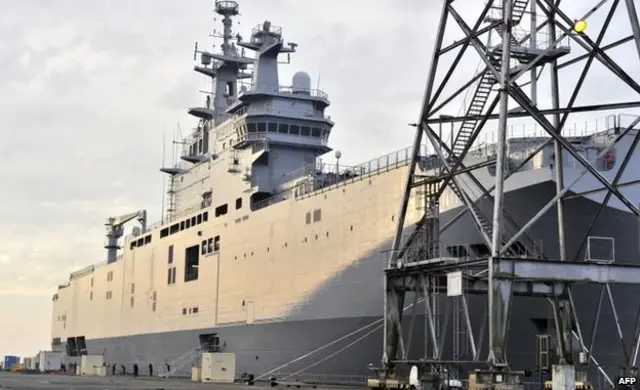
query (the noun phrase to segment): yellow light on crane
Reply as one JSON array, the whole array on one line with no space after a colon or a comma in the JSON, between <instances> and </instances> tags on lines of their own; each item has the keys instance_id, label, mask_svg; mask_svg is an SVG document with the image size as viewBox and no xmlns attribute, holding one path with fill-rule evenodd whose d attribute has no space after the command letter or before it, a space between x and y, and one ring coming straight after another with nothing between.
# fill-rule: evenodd
<instances>
[{"instance_id":1,"label":"yellow light on crane","mask_svg":"<svg viewBox=\"0 0 640 390\"><path fill-rule=\"evenodd\" d=\"M578 20L574 22L574 30L578 33L582 33L586 29L587 25L586 21L584 20Z\"/></svg>"}]
</instances>

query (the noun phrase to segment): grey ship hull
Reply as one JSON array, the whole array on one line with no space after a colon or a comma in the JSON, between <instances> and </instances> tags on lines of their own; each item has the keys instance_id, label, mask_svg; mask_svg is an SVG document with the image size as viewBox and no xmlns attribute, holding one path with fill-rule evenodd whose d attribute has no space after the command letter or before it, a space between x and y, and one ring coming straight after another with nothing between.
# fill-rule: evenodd
<instances>
[{"instance_id":1,"label":"grey ship hull","mask_svg":"<svg viewBox=\"0 0 640 390\"><path fill-rule=\"evenodd\" d=\"M182 367L175 375L189 375L190 365L187 356L199 347L199 334L217 333L228 351L237 354L236 371L238 375L244 372L260 375L272 372L277 378L306 368L300 377L317 376L322 379L353 381L372 373L366 368L369 363L378 364L381 358L382 344L381 322L382 296L382 261L378 251L339 275L340 280L367 280L349 291L333 289L330 281L322 291L317 291L299 312L325 310L329 301L342 306L352 305L358 316L336 316L328 319L296 320L296 314L283 322L244 324L235 326L87 340L88 353L104 353L106 362L130 367L136 362L146 371L147 362L153 362L156 372L163 372L166 361ZM536 330L530 318L546 317L549 313L546 301L534 298L517 298L511 320L508 354L509 364L516 369L535 369ZM606 206L591 236L611 236L615 230L615 253L623 255L636 254L638 250L638 221L629 213ZM600 205L582 196L567 201L565 205L567 226L567 246L570 259L577 251L581 240ZM516 221L525 221L533 215L547 202L554 190L552 181L506 194L506 207ZM594 355L610 374L615 376L615 367L623 360L612 314L604 301ZM598 286L581 286L573 291L584 337L588 346L599 294ZM532 228L530 237L545 244L544 251L549 258L557 256L556 211L550 211ZM443 239L449 244L458 243L462 245L480 241L467 215L447 231ZM469 301L473 325L477 333L484 319L485 296L472 296ZM616 303L623 329L627 331L632 330L635 317L634 306L621 301ZM421 357L423 348L423 330L419 324L413 332L414 344L411 348L411 355ZM443 224L457 214L459 210L450 210L441 215ZM625 296L639 296L631 287L625 287ZM481 356L486 356L486 344L488 337L484 336ZM380 244L380 251L389 248L389 241ZM589 370L593 379L596 372L592 364ZM627 332L625 339L630 340L632 335ZM614 296L620 296L619 291L614 289ZM619 261L629 261L618 255ZM331 343L327 348L317 349ZM445 353L452 347L445 347Z\"/></svg>"}]
</instances>

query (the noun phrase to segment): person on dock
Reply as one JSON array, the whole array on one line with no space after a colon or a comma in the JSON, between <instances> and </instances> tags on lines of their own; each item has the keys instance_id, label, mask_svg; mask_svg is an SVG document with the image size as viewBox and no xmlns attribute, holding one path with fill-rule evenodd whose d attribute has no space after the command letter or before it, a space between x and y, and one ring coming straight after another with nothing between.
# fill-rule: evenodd
<instances>
[{"instance_id":1,"label":"person on dock","mask_svg":"<svg viewBox=\"0 0 640 390\"><path fill-rule=\"evenodd\" d=\"M153 375L153 364L150 362L148 366L149 372L149 376L152 377Z\"/></svg>"}]
</instances>

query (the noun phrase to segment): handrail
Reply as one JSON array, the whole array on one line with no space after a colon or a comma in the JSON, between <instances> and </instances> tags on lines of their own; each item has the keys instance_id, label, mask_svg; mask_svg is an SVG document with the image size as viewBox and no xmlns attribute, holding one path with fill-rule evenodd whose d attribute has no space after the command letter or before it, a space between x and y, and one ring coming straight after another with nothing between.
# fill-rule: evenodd
<instances>
[{"instance_id":1,"label":"handrail","mask_svg":"<svg viewBox=\"0 0 640 390\"><path fill-rule=\"evenodd\" d=\"M332 164L324 164L319 158L315 163L302 167L283 175L281 185L303 177L318 173L323 174L337 173L336 178L349 172L354 173L348 180L359 180L367 176L400 164L408 163L411 157L413 145L354 166L347 166ZM616 129L628 127L638 116L631 114L612 114L589 121L585 121L583 126L564 127L563 135L572 138L584 138L602 135L604 137L608 136L607 132ZM533 126L523 126L510 125L508 131L508 139L530 138L539 144L546 141L549 137L545 130L535 123ZM170 220L164 219L148 225L143 234L175 221L187 215L198 212L210 207L199 203L191 207L174 214ZM291 188L251 205L254 211L293 197L296 189ZM469 150L469 154L478 157L489 155L494 148L494 143L477 141L476 146ZM86 275L108 264L105 260L101 262L88 266L70 274L70 280ZM422 149L420 156L428 156L426 148ZM427 162L426 170L433 166L431 162ZM115 261L121 260L123 255L119 254ZM336 184L347 180L343 179L332 184ZM128 235L125 240L133 236Z\"/></svg>"},{"instance_id":2,"label":"handrail","mask_svg":"<svg viewBox=\"0 0 640 390\"><path fill-rule=\"evenodd\" d=\"M233 100L233 104L239 103L239 97L245 93L262 91L267 92L289 94L294 94L298 92L307 92L304 96L308 96L328 100L328 94L321 90L317 89L302 89L297 87L270 83L260 83L252 82L248 83L244 82L238 82L238 88L240 92L237 98Z\"/></svg>"}]
</instances>

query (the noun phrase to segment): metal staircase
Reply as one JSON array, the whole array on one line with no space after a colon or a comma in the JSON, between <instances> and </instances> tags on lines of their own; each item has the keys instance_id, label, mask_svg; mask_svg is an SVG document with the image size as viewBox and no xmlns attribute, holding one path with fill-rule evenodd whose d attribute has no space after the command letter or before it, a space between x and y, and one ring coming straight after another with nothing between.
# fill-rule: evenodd
<instances>
[{"instance_id":1,"label":"metal staircase","mask_svg":"<svg viewBox=\"0 0 640 390\"><path fill-rule=\"evenodd\" d=\"M490 70L486 68L481 76L467 109L465 116L470 118L463 122L454 140L449 157L449 162L454 163L461 158L462 153L472 141L472 137L488 100L493 87L498 81ZM493 223L487 219L477 205L461 191L455 183L451 181L449 187L462 202L469 204L478 218L479 226L490 238L493 233ZM529 4L529 0L514 0L512 7L512 25L516 26L520 23ZM496 50L489 54L489 61L499 73L503 65L501 59L500 52ZM528 252L522 244L517 242L507 251L507 255L515 256L524 255ZM487 17L486 21L496 23L495 30L503 36L504 26L501 19ZM519 42L511 34L510 41L512 46L518 46ZM527 58L513 57L521 62L525 62Z\"/></svg>"},{"instance_id":2,"label":"metal staircase","mask_svg":"<svg viewBox=\"0 0 640 390\"><path fill-rule=\"evenodd\" d=\"M482 113L487 102L492 88L496 81L492 73L487 69L482 76L479 82L466 112L466 117L479 117ZM455 161L460 158L461 154L468 143L471 142L471 137L479 121L478 118L464 120L454 141L449 158L451 162Z\"/></svg>"},{"instance_id":3,"label":"metal staircase","mask_svg":"<svg viewBox=\"0 0 640 390\"><path fill-rule=\"evenodd\" d=\"M512 22L514 25L518 25L521 21L524 14L529 3L529 0L514 0L513 4L512 5Z\"/></svg>"},{"instance_id":4,"label":"metal staircase","mask_svg":"<svg viewBox=\"0 0 640 390\"><path fill-rule=\"evenodd\" d=\"M468 197L459 189L457 185L453 184L449 186L449 187L460 200L464 203L468 203L471 207L473 211L477 216L482 230L486 233L488 237L492 237L493 227L492 223L485 217L483 213L473 200Z\"/></svg>"},{"instance_id":5,"label":"metal staircase","mask_svg":"<svg viewBox=\"0 0 640 390\"><path fill-rule=\"evenodd\" d=\"M466 113L465 117L477 117L463 122L451 149L450 160L453 161L457 160L467 144L470 142L472 135L479 121L478 117L481 115L488 100L492 87L497 81L493 74L489 69L485 69L472 98ZM516 26L521 22L529 2L529 0L514 0L512 8L512 25ZM487 21L496 23L495 30L502 36L504 33L504 26L499 19L487 17ZM489 58L492 64L499 72L502 66L500 57L498 56L499 52L495 51L496 56ZM510 39L511 46L518 46L520 42L511 34ZM519 58L515 57L523 63L528 57Z\"/></svg>"},{"instance_id":6,"label":"metal staircase","mask_svg":"<svg viewBox=\"0 0 640 390\"><path fill-rule=\"evenodd\" d=\"M170 362L169 365L170 369L161 374L159 373L160 377L168 378L173 376L177 373L184 372L186 368L190 368L195 363L197 363L201 356L201 348L195 348L180 356L176 359Z\"/></svg>"},{"instance_id":7,"label":"metal staircase","mask_svg":"<svg viewBox=\"0 0 640 390\"><path fill-rule=\"evenodd\" d=\"M521 21L523 17L529 3L529 0L515 0L512 5L512 27L518 26ZM495 31L502 37L504 33L504 26L502 23L502 19L490 18L485 19L490 22L497 22L497 25L495 27ZM518 40L512 35L510 37L510 44L513 46L518 46L519 44ZM501 8L493 8L498 10Z\"/></svg>"},{"instance_id":8,"label":"metal staircase","mask_svg":"<svg viewBox=\"0 0 640 390\"><path fill-rule=\"evenodd\" d=\"M472 199L465 195L456 185L451 182L450 188L459 199L464 202L464 199L470 205L478 219L481 229L485 232L488 237L492 237L493 231L493 226L492 222L488 220L484 214ZM506 252L506 255L515 257L529 254L529 252L524 245L519 242L515 242ZM516 226L515 222L505 214L504 217ZM502 240L502 245L506 244L507 240Z\"/></svg>"}]
</instances>

